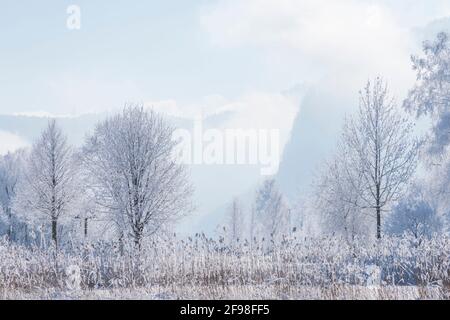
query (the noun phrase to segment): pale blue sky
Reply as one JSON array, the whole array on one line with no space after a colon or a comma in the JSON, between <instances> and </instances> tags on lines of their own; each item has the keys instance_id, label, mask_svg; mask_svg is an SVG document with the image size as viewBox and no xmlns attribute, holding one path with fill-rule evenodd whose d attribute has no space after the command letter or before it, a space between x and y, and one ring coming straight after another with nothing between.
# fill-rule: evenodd
<instances>
[{"instance_id":1,"label":"pale blue sky","mask_svg":"<svg viewBox=\"0 0 450 320\"><path fill-rule=\"evenodd\" d=\"M311 106L326 122L340 122L343 113L352 111L357 103L357 93L368 78L381 74L391 85L391 91L400 101L414 82L414 73L411 69L410 54L420 51L420 33L430 22L450 16L450 2L442 0L400 0L395 2L384 0L180 0L157 1L141 0L128 1L84 0L62 1L0 0L0 114L23 113L69 115L116 110L128 102L144 103L166 113L190 117L202 112L211 113L233 110L234 116L222 125L230 127L275 128L282 130L282 148L287 141L296 116L302 107L302 97L308 92L319 92L323 100L314 100ZM69 5L77 5L81 11L81 30L69 30L66 25Z\"/></svg>"},{"instance_id":2,"label":"pale blue sky","mask_svg":"<svg viewBox=\"0 0 450 320\"><path fill-rule=\"evenodd\" d=\"M45 111L59 114L91 112L120 107L126 101L152 102L174 100L178 106L201 104L204 98L211 95L219 95L231 100L239 100L241 96L252 92L279 93L303 83L316 83L332 74L340 78L345 69L362 71L353 79L344 79L356 83L376 72L396 75L392 82L402 83L413 74L405 75L412 46L408 33L411 28L422 26L434 19L445 17L449 11L448 1L401 0L396 2L363 0L325 1L226 0L110 1L100 0L48 1L0 0L0 113ZM66 29L67 7L73 3L81 8L81 30L75 31ZM393 64L400 70L391 72Z\"/></svg>"},{"instance_id":3,"label":"pale blue sky","mask_svg":"<svg viewBox=\"0 0 450 320\"><path fill-rule=\"evenodd\" d=\"M127 1L84 0L64 1L42 1L0 0L0 113L44 111L59 114L75 114L116 108L128 101L145 102L174 101L181 110L186 105L201 105L207 96L218 95L229 101L239 101L244 95L255 92L278 94L304 83L316 84L331 76L342 78L342 90L354 90L364 79L376 73L386 75L403 92L413 75L410 71L408 58L416 43L411 39L410 30L447 15L449 11L448 1L400 0L392 4L388 1L267 0ZM81 8L81 31L66 29L67 7L73 3Z\"/></svg>"},{"instance_id":4,"label":"pale blue sky","mask_svg":"<svg viewBox=\"0 0 450 320\"><path fill-rule=\"evenodd\" d=\"M218 47L212 44L199 19L202 9L209 1L106 1L2 1L0 16L0 88L0 111L4 113L19 111L46 111L54 113L77 113L119 106L126 101L140 101L174 99L180 102L191 103L206 95L219 94L232 97L248 90L275 90L281 86L273 83L272 79L263 74L264 68L255 50ZM66 7L73 3L81 7L81 30L67 30L66 25Z\"/></svg>"},{"instance_id":5,"label":"pale blue sky","mask_svg":"<svg viewBox=\"0 0 450 320\"><path fill-rule=\"evenodd\" d=\"M368 78L382 74L391 85L391 91L401 100L414 80L409 57L420 50L419 32L433 21L450 16L450 2L442 0L400 0L395 2L384 0L222 0L115 1L97 0L49 1L0 0L0 114L43 112L59 115L90 113L120 108L125 102L141 102L168 113L187 116L203 111L234 110L236 117L226 125L263 128L274 127L285 130L284 137L288 136L305 91L321 89L329 102L336 97L347 97L349 101L357 101L357 92ZM313 106L329 121L335 121L331 108L351 111L355 103L330 105L317 102ZM68 6L73 4L81 8L81 30L69 30L66 26ZM279 116L273 124L274 113Z\"/></svg>"}]
</instances>

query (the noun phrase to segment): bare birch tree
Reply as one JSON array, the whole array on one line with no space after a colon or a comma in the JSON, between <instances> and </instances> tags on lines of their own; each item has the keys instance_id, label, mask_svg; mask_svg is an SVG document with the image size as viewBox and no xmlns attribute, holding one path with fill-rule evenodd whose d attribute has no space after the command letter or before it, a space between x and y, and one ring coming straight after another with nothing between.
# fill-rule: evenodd
<instances>
[{"instance_id":1,"label":"bare birch tree","mask_svg":"<svg viewBox=\"0 0 450 320\"><path fill-rule=\"evenodd\" d=\"M172 138L173 128L167 124L163 118L152 111L148 112L139 106L126 106L121 114L109 118L97 125L92 136L88 137L83 149L84 155L84 163L92 178L93 182L91 186L95 192L97 201L106 211L116 227L120 238L124 236L130 236L139 249L144 235L152 235L170 222L190 211L191 207L190 198L192 193L192 189L185 166L176 162L174 155L174 149L177 144Z\"/></svg>"},{"instance_id":2,"label":"bare birch tree","mask_svg":"<svg viewBox=\"0 0 450 320\"><path fill-rule=\"evenodd\" d=\"M350 182L355 185L361 181L363 187L360 193L360 207L374 209L376 218L376 237L381 239L381 219L382 213L391 202L398 199L416 168L418 144L417 140L412 138L412 124L397 110L393 98L389 97L387 85L380 78L376 78L373 85L369 80L364 90L360 94L360 106L357 116L347 121L344 127L344 139L351 151L350 155L355 157L352 161L356 170L350 172Z\"/></svg>"}]
</instances>

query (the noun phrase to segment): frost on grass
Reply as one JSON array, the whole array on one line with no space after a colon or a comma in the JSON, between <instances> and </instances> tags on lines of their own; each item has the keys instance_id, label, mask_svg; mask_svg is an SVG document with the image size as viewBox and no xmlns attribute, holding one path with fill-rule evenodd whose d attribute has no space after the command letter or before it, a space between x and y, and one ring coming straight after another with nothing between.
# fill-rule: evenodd
<instances>
[{"instance_id":1,"label":"frost on grass","mask_svg":"<svg viewBox=\"0 0 450 320\"><path fill-rule=\"evenodd\" d=\"M198 235L185 241L172 236L157 244L149 242L142 247L139 255L133 254L132 250L123 252L113 243L98 243L75 246L70 250L58 251L35 247L27 248L1 240L0 245L0 293L2 298L89 299L244 299L444 299L449 297L450 269L450 239L445 236L419 240L411 237L387 237L372 244L354 242L350 244L340 239L330 237L321 239L285 237L281 242L266 248L263 240L227 245L222 241L208 238L203 235Z\"/></svg>"}]
</instances>

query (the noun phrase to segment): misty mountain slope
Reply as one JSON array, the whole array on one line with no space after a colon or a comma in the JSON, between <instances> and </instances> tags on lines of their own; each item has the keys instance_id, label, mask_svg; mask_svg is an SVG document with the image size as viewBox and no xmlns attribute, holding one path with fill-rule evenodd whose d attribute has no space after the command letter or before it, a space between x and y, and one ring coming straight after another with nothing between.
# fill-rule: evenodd
<instances>
[{"instance_id":1,"label":"misty mountain slope","mask_svg":"<svg viewBox=\"0 0 450 320\"><path fill-rule=\"evenodd\" d=\"M333 151L340 133L345 115L356 110L358 102L357 92L337 92L332 89L335 79L324 79L325 86L317 85L309 88L304 95L287 144L282 155L279 170L276 176L278 185L283 193L287 196L291 204L295 204L299 197L309 191L315 172L326 159ZM233 179L236 188L228 190L229 195L238 196L244 206L244 211L249 212L257 186L267 177L259 175L259 171L255 170L253 180L247 181L251 167L247 167L237 168L217 168L212 171L217 176L217 181L221 181L220 176L228 180ZM200 230L215 231L217 224L226 222L226 213L232 198L228 197L226 202L202 217L197 217L195 225ZM208 193L215 189L217 185L213 184L204 189ZM247 187L244 192L239 193L243 186ZM235 175L231 179L229 175Z\"/></svg>"},{"instance_id":2,"label":"misty mountain slope","mask_svg":"<svg viewBox=\"0 0 450 320\"><path fill-rule=\"evenodd\" d=\"M345 115L349 115L356 110L358 103L358 91L336 92L336 87L346 91L351 87L362 87L365 82L355 83L354 78L352 86L345 85L347 75L336 73L333 80L327 79L311 88L306 94L303 100L292 130L290 139L285 148L277 177L281 189L290 199L295 201L300 195L307 193L310 188L315 172L335 147L343 122ZM418 27L411 30L418 52L411 52L411 54L421 54L422 42L428 40L433 41L439 32L450 32L450 17L445 17L431 22L423 27ZM400 105L404 97L399 96L397 101ZM373 75L367 75L366 79Z\"/></svg>"},{"instance_id":3,"label":"misty mountain slope","mask_svg":"<svg viewBox=\"0 0 450 320\"><path fill-rule=\"evenodd\" d=\"M344 96L335 95L316 87L307 93L301 105L300 111L295 122L291 133L291 137L285 149L282 159L277 177L280 188L291 200L295 201L298 197L309 190L315 171L326 158L333 150L339 135L345 113L348 108L356 105L357 99L350 99Z\"/></svg>"}]
</instances>

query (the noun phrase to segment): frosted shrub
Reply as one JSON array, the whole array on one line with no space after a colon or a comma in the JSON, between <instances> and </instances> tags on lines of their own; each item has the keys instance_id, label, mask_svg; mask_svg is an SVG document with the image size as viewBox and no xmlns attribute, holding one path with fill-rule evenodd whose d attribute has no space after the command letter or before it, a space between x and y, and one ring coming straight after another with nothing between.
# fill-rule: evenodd
<instances>
[{"instance_id":1,"label":"frosted shrub","mask_svg":"<svg viewBox=\"0 0 450 320\"><path fill-rule=\"evenodd\" d=\"M67 266L65 271L66 275L66 286L68 290L75 291L80 290L81 279L80 268L76 265L70 265L68 266Z\"/></svg>"}]
</instances>

